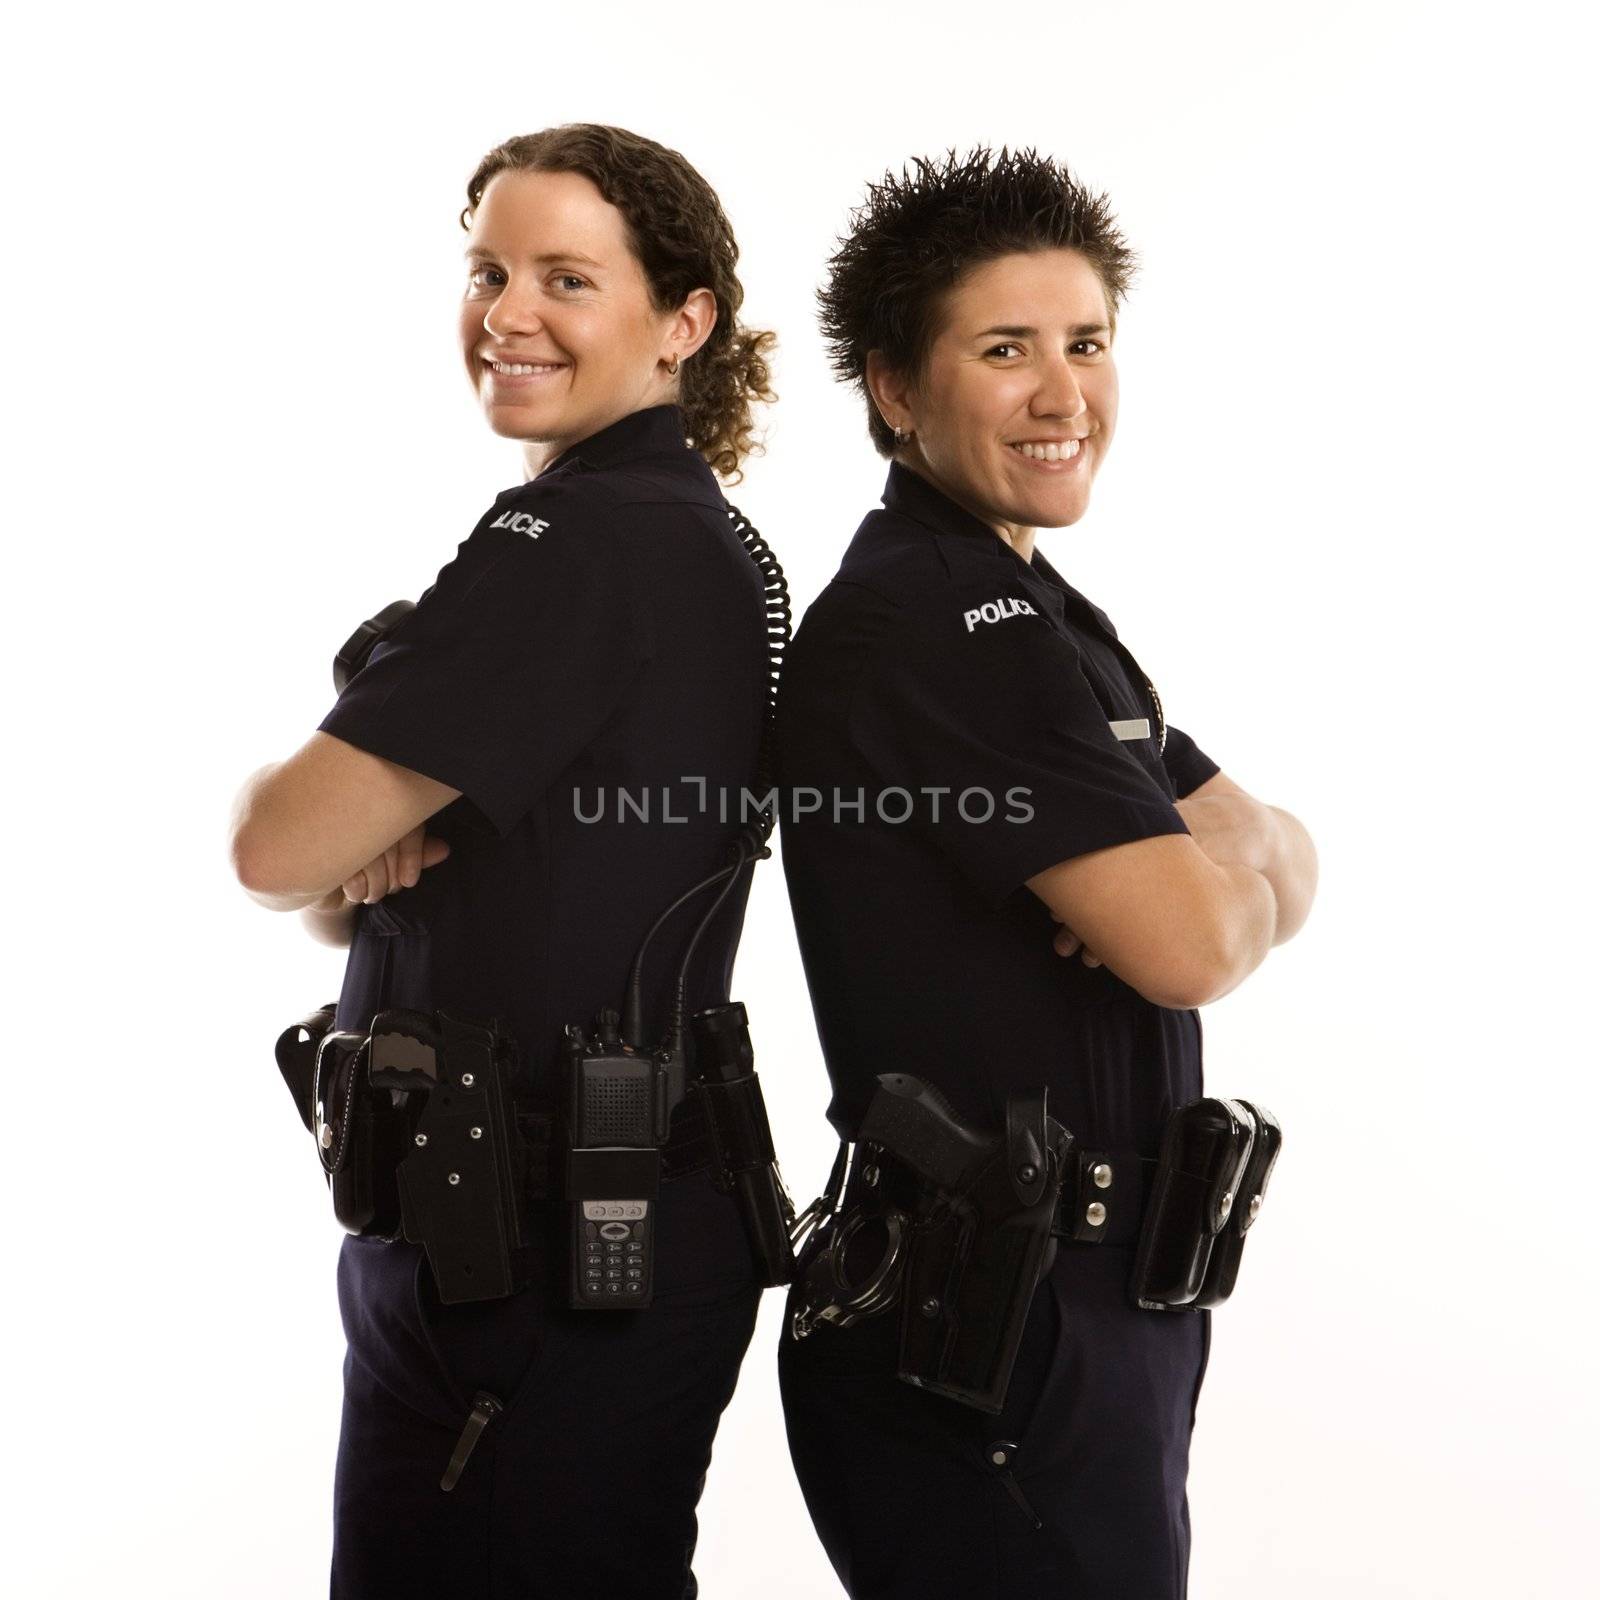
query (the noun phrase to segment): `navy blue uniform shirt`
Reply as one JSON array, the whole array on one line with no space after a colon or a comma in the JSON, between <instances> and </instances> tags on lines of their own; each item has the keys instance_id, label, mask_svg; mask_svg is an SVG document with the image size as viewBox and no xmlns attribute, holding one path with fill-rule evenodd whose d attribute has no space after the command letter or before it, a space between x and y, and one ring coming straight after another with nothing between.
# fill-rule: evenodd
<instances>
[{"instance_id":1,"label":"navy blue uniform shirt","mask_svg":"<svg viewBox=\"0 0 1600 1600\"><path fill-rule=\"evenodd\" d=\"M563 452L534 480L500 494L410 613L378 646L319 725L324 732L463 791L426 825L451 851L413 886L359 910L337 1014L338 1027L363 1030L384 1005L443 1009L472 1020L503 1017L521 1044L531 1096L553 1102L563 1025L621 1005L629 967L643 932L678 894L725 863L736 824L719 816L718 791L753 786L769 670L761 576L731 526L721 489L704 459L686 444L682 410L669 404L632 413ZM726 1001L748 886L747 873L701 941L689 979L689 1011ZM653 945L644 984L649 1045L658 1042L681 945L710 896L673 918Z\"/></svg>"},{"instance_id":2,"label":"navy blue uniform shirt","mask_svg":"<svg viewBox=\"0 0 1600 1600\"><path fill-rule=\"evenodd\" d=\"M1064 581L1037 551L1030 562L919 474L893 463L882 502L860 525L835 577L808 610L788 654L780 692L777 747L784 786L782 855L802 956L834 1095L829 1120L850 1138L883 1071L911 1072L941 1087L962 1115L994 1127L1010 1090L1047 1083L1051 1110L1086 1146L1156 1152L1166 1112L1202 1093L1199 1013L1155 1005L1111 972L1053 952L1054 920L1024 880L1062 860L1136 839L1188 831L1173 803L1220 770L1181 730L1165 728L1145 677L1105 614Z\"/></svg>"}]
</instances>

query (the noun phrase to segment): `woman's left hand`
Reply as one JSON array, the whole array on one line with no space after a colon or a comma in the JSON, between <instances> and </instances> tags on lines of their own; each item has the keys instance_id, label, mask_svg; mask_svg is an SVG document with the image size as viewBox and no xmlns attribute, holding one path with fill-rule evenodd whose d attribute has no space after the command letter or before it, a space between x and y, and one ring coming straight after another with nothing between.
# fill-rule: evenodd
<instances>
[{"instance_id":1,"label":"woman's left hand","mask_svg":"<svg viewBox=\"0 0 1600 1600\"><path fill-rule=\"evenodd\" d=\"M1053 940L1053 947L1058 954L1064 957L1069 957L1082 947L1084 964L1089 967L1101 966L1101 959L1088 950L1079 937L1063 923L1059 925Z\"/></svg>"},{"instance_id":2,"label":"woman's left hand","mask_svg":"<svg viewBox=\"0 0 1600 1600\"><path fill-rule=\"evenodd\" d=\"M416 885L423 869L437 864L448 856L450 847L446 840L426 834L426 824L421 824L409 832L364 868L345 881L340 891L349 903L374 903L392 892Z\"/></svg>"}]
</instances>

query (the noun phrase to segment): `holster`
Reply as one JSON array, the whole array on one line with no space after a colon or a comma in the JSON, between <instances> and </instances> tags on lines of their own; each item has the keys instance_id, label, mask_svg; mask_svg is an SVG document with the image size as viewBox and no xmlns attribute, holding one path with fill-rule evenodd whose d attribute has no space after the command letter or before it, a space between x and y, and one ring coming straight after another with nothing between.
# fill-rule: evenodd
<instances>
[{"instance_id":1,"label":"holster","mask_svg":"<svg viewBox=\"0 0 1600 1600\"><path fill-rule=\"evenodd\" d=\"M514 1038L496 1022L481 1026L439 1010L431 1013L394 1009L377 1013L370 1032L369 1082L376 1102L386 1092L412 1112L410 1147L395 1169L406 1239L425 1248L442 1303L455 1303L506 1296L522 1285L514 1257L527 1246L524 1197L526 1172L510 1089L517 1060Z\"/></svg>"},{"instance_id":2,"label":"holster","mask_svg":"<svg viewBox=\"0 0 1600 1600\"><path fill-rule=\"evenodd\" d=\"M1006 1127L959 1189L935 1196L913 1233L902 1294L899 1375L905 1381L995 1414L1001 1411L1033 1296L1054 1255L1051 1230L1070 1133L1046 1114L1046 1089L1040 1087L1008 1100Z\"/></svg>"},{"instance_id":3,"label":"holster","mask_svg":"<svg viewBox=\"0 0 1600 1600\"><path fill-rule=\"evenodd\" d=\"M445 1014L396 1008L378 1012L366 1034L332 1028L335 1008L330 1004L282 1032L274 1053L302 1120L314 1136L339 1223L351 1234L393 1240L403 1238L424 1248L444 1303L500 1297L514 1292L524 1280L518 1256L526 1246L527 1148L517 1129L511 1086L516 1065L516 1042L497 1020L483 1026Z\"/></svg>"},{"instance_id":4,"label":"holster","mask_svg":"<svg viewBox=\"0 0 1600 1600\"><path fill-rule=\"evenodd\" d=\"M1010 1097L1004 1129L989 1133L963 1123L936 1089L907 1075L886 1073L860 1127L862 1145L874 1145L910 1169L920 1181L901 1288L898 1377L992 1414L1001 1411L1033 1295L1053 1256L1052 1227L1071 1134L1049 1115L1043 1086Z\"/></svg>"}]
</instances>

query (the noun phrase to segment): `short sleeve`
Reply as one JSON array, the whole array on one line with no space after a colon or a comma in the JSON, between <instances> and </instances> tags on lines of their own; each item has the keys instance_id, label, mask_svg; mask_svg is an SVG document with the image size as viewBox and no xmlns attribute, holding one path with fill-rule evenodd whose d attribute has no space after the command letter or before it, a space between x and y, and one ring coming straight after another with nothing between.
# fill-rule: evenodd
<instances>
[{"instance_id":1,"label":"short sleeve","mask_svg":"<svg viewBox=\"0 0 1600 1600\"><path fill-rule=\"evenodd\" d=\"M987 593L978 611L951 590L909 606L864 668L849 709L850 737L867 768L885 784L921 797L906 824L955 865L985 901L996 906L1035 873L1080 854L1148 837L1189 831L1165 792L1116 736L1079 663L1077 648L1031 608L1019 589L1011 595ZM878 820L888 820L879 799Z\"/></svg>"},{"instance_id":2,"label":"short sleeve","mask_svg":"<svg viewBox=\"0 0 1600 1600\"><path fill-rule=\"evenodd\" d=\"M616 532L570 484L534 482L502 494L409 614L382 640L319 725L321 730L461 791L503 839L616 713L648 653L638 626L625 563L618 559Z\"/></svg>"},{"instance_id":3,"label":"short sleeve","mask_svg":"<svg viewBox=\"0 0 1600 1600\"><path fill-rule=\"evenodd\" d=\"M1179 728L1168 723L1162 757L1177 798L1183 799L1221 770L1218 764L1196 745L1193 739Z\"/></svg>"}]
</instances>

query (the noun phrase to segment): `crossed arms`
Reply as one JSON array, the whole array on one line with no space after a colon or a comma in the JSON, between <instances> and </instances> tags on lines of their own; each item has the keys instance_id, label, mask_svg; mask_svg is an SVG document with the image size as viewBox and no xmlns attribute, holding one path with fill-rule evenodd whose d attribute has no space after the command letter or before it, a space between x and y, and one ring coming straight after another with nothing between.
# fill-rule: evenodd
<instances>
[{"instance_id":1,"label":"crossed arms","mask_svg":"<svg viewBox=\"0 0 1600 1600\"><path fill-rule=\"evenodd\" d=\"M1143 839L1074 857L1029 878L1028 885L1064 927L1056 947L1067 955L1081 945L1087 959L1099 961L1154 1003L1175 1007L1203 1006L1231 992L1307 919L1317 880L1316 849L1301 822L1286 811L1263 804L1219 772L1176 805L1191 832ZM302 910L313 935L332 945L348 944L355 903L412 883L447 847L425 837L425 821L458 797L460 791L318 730L290 759L258 769L239 791L230 822L230 856L237 880L260 904L277 911Z\"/></svg>"},{"instance_id":2,"label":"crossed arms","mask_svg":"<svg viewBox=\"0 0 1600 1600\"><path fill-rule=\"evenodd\" d=\"M1143 839L1078 856L1032 876L1027 884L1065 928L1055 947L1067 955L1081 943L1088 960L1099 961L1156 1005L1182 1008L1203 1006L1231 992L1263 961L1272 947L1294 936L1307 918L1317 882L1317 856L1304 825L1287 812L1256 800L1220 772L1176 804L1190 832Z\"/></svg>"}]
</instances>

